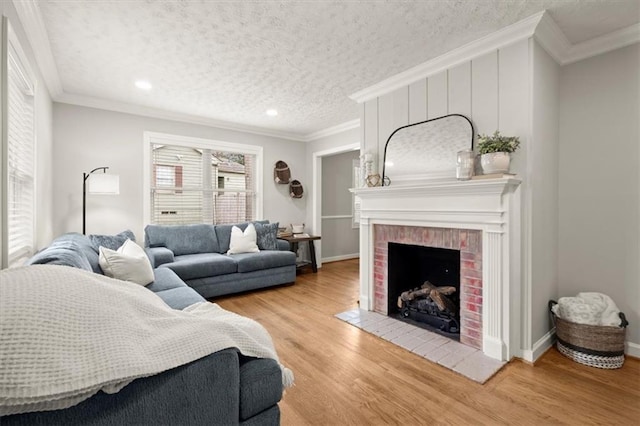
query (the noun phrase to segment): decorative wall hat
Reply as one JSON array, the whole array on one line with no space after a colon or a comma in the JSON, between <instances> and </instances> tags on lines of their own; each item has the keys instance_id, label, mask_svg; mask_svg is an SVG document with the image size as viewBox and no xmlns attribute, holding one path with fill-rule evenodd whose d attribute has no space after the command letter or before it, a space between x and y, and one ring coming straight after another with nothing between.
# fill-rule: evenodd
<instances>
[{"instance_id":1,"label":"decorative wall hat","mask_svg":"<svg viewBox=\"0 0 640 426\"><path fill-rule=\"evenodd\" d=\"M300 181L294 179L291 183L289 188L290 192L290 196L293 198L302 198L303 196L303 187Z\"/></svg>"},{"instance_id":2,"label":"decorative wall hat","mask_svg":"<svg viewBox=\"0 0 640 426\"><path fill-rule=\"evenodd\" d=\"M274 179L276 183L281 184L289 184L291 177L291 173L289 168L286 162L280 160L276 162L274 170Z\"/></svg>"}]
</instances>

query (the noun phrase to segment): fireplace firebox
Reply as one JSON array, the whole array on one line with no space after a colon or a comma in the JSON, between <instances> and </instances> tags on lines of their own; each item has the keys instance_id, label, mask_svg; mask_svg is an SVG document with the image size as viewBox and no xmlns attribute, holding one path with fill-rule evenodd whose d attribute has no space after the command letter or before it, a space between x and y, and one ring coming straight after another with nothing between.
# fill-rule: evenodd
<instances>
[{"instance_id":1,"label":"fireplace firebox","mask_svg":"<svg viewBox=\"0 0 640 426\"><path fill-rule=\"evenodd\" d=\"M388 242L388 301L387 311L388 315L420 323L425 326L450 337L456 338L460 331L460 251L457 250Z\"/></svg>"}]
</instances>

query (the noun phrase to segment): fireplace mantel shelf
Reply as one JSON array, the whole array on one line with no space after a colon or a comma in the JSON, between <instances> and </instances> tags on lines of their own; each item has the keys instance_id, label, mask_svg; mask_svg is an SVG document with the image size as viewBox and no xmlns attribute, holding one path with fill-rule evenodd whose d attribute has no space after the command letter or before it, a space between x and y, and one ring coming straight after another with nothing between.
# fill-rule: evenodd
<instances>
[{"instance_id":1,"label":"fireplace mantel shelf","mask_svg":"<svg viewBox=\"0 0 640 426\"><path fill-rule=\"evenodd\" d=\"M463 181L455 180L444 180L426 181L418 184L377 187L351 188L350 191L361 198L391 198L418 195L422 196L437 195L457 195L464 196L474 194L474 195L487 194L501 194L513 187L519 186L522 180L512 177L503 177L494 179L472 180Z\"/></svg>"}]
</instances>

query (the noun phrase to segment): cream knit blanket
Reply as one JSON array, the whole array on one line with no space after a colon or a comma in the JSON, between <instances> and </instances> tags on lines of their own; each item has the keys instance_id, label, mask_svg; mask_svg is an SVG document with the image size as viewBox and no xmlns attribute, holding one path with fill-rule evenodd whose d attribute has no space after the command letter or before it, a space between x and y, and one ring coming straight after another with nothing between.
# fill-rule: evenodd
<instances>
[{"instance_id":1,"label":"cream knit blanket","mask_svg":"<svg viewBox=\"0 0 640 426\"><path fill-rule=\"evenodd\" d=\"M601 326L613 326L617 327L621 325L620 311L613 300L608 296L604 294L595 292L583 292L574 297L561 297L556 305L552 307L553 312L560 318L574 323Z\"/></svg>"},{"instance_id":2,"label":"cream knit blanket","mask_svg":"<svg viewBox=\"0 0 640 426\"><path fill-rule=\"evenodd\" d=\"M114 394L135 379L153 375L188 363L226 348L238 348L245 356L269 358L279 361L269 334L261 325L251 319L234 314L208 302L197 303L182 311L171 309L154 293L139 285L64 266L36 265L0 271L0 415L68 408L101 391ZM284 386L293 384L292 372L281 365Z\"/></svg>"}]
</instances>

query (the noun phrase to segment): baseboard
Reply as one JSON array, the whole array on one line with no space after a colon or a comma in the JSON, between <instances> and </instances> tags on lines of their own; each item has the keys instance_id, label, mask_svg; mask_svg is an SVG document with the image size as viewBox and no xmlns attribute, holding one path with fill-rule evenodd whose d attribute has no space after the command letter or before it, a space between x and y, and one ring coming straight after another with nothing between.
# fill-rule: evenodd
<instances>
[{"instance_id":1,"label":"baseboard","mask_svg":"<svg viewBox=\"0 0 640 426\"><path fill-rule=\"evenodd\" d=\"M626 343L626 349L625 351L626 355L636 358L640 359L640 344L635 343L628 341Z\"/></svg>"},{"instance_id":2,"label":"baseboard","mask_svg":"<svg viewBox=\"0 0 640 426\"><path fill-rule=\"evenodd\" d=\"M328 263L338 261L347 260L352 259L359 258L359 253L352 253L354 254L349 254L345 255L335 256L324 258L322 259L322 263Z\"/></svg>"},{"instance_id":3,"label":"baseboard","mask_svg":"<svg viewBox=\"0 0 640 426\"><path fill-rule=\"evenodd\" d=\"M533 350L522 350L522 359L528 362L533 363L551 347L555 340L555 327L547 333L533 345ZM628 341L625 341L625 354L628 356L640 359L640 344Z\"/></svg>"},{"instance_id":4,"label":"baseboard","mask_svg":"<svg viewBox=\"0 0 640 426\"><path fill-rule=\"evenodd\" d=\"M555 338L555 327L549 331L541 338L536 342L534 344L532 350L522 350L522 358L528 362L533 363L549 349L553 345Z\"/></svg>"}]
</instances>

